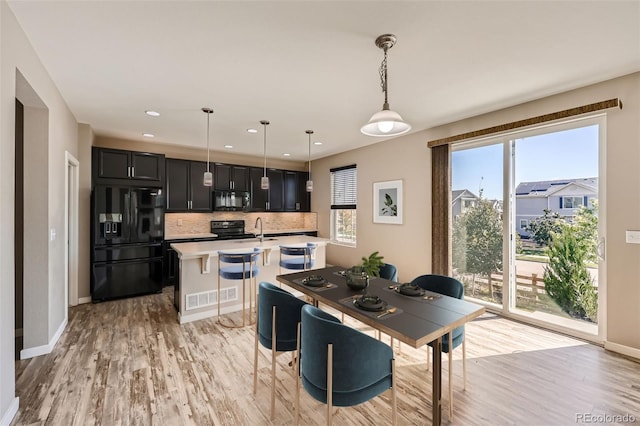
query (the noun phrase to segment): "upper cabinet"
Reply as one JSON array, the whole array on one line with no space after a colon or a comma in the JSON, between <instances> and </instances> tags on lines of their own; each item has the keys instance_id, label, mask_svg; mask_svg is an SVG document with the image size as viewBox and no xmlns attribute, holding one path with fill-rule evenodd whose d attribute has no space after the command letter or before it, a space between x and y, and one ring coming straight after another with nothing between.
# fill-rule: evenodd
<instances>
[{"instance_id":1,"label":"upper cabinet","mask_svg":"<svg viewBox=\"0 0 640 426\"><path fill-rule=\"evenodd\" d=\"M308 178L308 172L285 171L284 194L285 211L297 211L306 212L310 211L310 195L306 190L306 182Z\"/></svg>"},{"instance_id":2,"label":"upper cabinet","mask_svg":"<svg viewBox=\"0 0 640 426\"><path fill-rule=\"evenodd\" d=\"M250 191L250 184L249 167L245 166L232 165L219 163L215 163L214 168L214 190L231 191Z\"/></svg>"},{"instance_id":3,"label":"upper cabinet","mask_svg":"<svg viewBox=\"0 0 640 426\"><path fill-rule=\"evenodd\" d=\"M206 162L182 160L176 159L166 159L166 211L169 212L208 212L212 211L211 192L211 187L203 186L203 176L207 168Z\"/></svg>"},{"instance_id":4,"label":"upper cabinet","mask_svg":"<svg viewBox=\"0 0 640 426\"><path fill-rule=\"evenodd\" d=\"M117 184L162 185L164 180L165 164L165 156L161 154L120 150L103 148L93 148L92 154L93 158L93 175L94 183Z\"/></svg>"}]
</instances>

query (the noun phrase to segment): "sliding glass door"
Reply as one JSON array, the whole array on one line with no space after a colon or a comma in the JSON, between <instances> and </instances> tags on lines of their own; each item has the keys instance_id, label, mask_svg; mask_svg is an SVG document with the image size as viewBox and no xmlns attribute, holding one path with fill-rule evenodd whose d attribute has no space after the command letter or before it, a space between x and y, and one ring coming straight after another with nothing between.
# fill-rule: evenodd
<instances>
[{"instance_id":1,"label":"sliding glass door","mask_svg":"<svg viewBox=\"0 0 640 426\"><path fill-rule=\"evenodd\" d=\"M601 146L601 121L591 119L524 132L490 140L461 143L452 147L452 250L453 274L465 284L465 296L489 307L534 323L545 325L581 336L598 336L598 301L603 295L604 287L598 271L604 264L604 237L600 224L604 213L600 207L603 195L599 170Z\"/></svg>"}]
</instances>

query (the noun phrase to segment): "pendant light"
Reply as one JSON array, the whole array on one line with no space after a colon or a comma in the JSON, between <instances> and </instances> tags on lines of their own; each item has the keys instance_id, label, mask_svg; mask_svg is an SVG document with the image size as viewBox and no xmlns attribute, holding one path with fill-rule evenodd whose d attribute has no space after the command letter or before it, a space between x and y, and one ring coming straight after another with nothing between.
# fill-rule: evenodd
<instances>
[{"instance_id":1,"label":"pendant light","mask_svg":"<svg viewBox=\"0 0 640 426\"><path fill-rule=\"evenodd\" d=\"M202 108L202 111L207 114L207 170L203 176L203 185L210 187L213 185L213 175L210 171L210 151L209 146L210 124L210 115L214 112L212 108Z\"/></svg>"},{"instance_id":2,"label":"pendant light","mask_svg":"<svg viewBox=\"0 0 640 426\"><path fill-rule=\"evenodd\" d=\"M306 191L308 192L312 192L313 190L313 182L311 176L311 134L314 134L313 130L307 130L304 132L308 134L308 147L309 145L308 152L308 179L306 182Z\"/></svg>"},{"instance_id":3,"label":"pendant light","mask_svg":"<svg viewBox=\"0 0 640 426\"><path fill-rule=\"evenodd\" d=\"M267 177L266 170L266 143L267 145L266 138L266 126L270 124L270 122L266 120L261 120L259 123L263 125L264 131L264 169L263 176L261 179L261 189L266 190L270 189L269 188L269 178Z\"/></svg>"},{"instance_id":4,"label":"pendant light","mask_svg":"<svg viewBox=\"0 0 640 426\"><path fill-rule=\"evenodd\" d=\"M376 46L384 51L384 58L379 69L382 90L384 93L384 102L382 110L374 114L371 118L368 123L361 127L361 131L364 135L379 137L385 137L401 135L409 131L411 127L408 123L404 122L401 116L396 112L389 109L388 96L387 57L387 51L395 45L396 41L396 36L392 34L382 34L375 41Z\"/></svg>"}]
</instances>

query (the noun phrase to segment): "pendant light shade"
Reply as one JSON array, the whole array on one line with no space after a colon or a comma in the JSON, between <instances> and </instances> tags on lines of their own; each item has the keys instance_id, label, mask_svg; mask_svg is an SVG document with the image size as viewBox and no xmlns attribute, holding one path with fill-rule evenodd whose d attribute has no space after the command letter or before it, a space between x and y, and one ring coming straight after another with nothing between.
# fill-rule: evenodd
<instances>
[{"instance_id":1,"label":"pendant light shade","mask_svg":"<svg viewBox=\"0 0 640 426\"><path fill-rule=\"evenodd\" d=\"M374 114L368 122L361 129L362 133L369 136L380 137L397 136L407 132L412 128L409 124L405 122L399 114L389 108L388 97L387 60L387 51L394 46L396 39L395 35L391 34L385 34L378 37L375 42L376 46L384 51L384 58L379 69L382 90L384 94L384 102L382 110Z\"/></svg>"},{"instance_id":2,"label":"pendant light shade","mask_svg":"<svg viewBox=\"0 0 640 426\"><path fill-rule=\"evenodd\" d=\"M264 169L263 176L261 179L261 189L266 190L270 189L269 188L269 179L266 173L266 149L267 143L266 130L266 126L270 124L270 122L266 120L261 120L260 123L263 127L264 131L264 144L263 142L264 150Z\"/></svg>"},{"instance_id":3,"label":"pendant light shade","mask_svg":"<svg viewBox=\"0 0 640 426\"><path fill-rule=\"evenodd\" d=\"M313 190L313 183L311 175L311 135L314 133L313 130L307 130L304 132L308 134L308 179L306 182L306 191L308 192L312 192Z\"/></svg>"},{"instance_id":4,"label":"pendant light shade","mask_svg":"<svg viewBox=\"0 0 640 426\"><path fill-rule=\"evenodd\" d=\"M207 170L203 176L203 185L210 187L213 185L213 175L210 169L210 152L209 147L210 125L210 115L214 112L212 108L205 107L201 110L207 114L207 138L206 136L207 142Z\"/></svg>"}]
</instances>

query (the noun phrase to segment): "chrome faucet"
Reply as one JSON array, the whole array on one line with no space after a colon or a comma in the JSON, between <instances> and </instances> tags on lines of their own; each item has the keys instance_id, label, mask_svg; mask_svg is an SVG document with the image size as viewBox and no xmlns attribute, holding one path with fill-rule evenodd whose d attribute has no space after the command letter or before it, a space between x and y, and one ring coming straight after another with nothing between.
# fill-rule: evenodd
<instances>
[{"instance_id":1,"label":"chrome faucet","mask_svg":"<svg viewBox=\"0 0 640 426\"><path fill-rule=\"evenodd\" d=\"M254 228L258 228L258 223L259 225L260 233L257 235L255 236L259 238L261 243L262 243L264 238L263 229L263 225L261 217L257 217L256 222Z\"/></svg>"}]
</instances>

